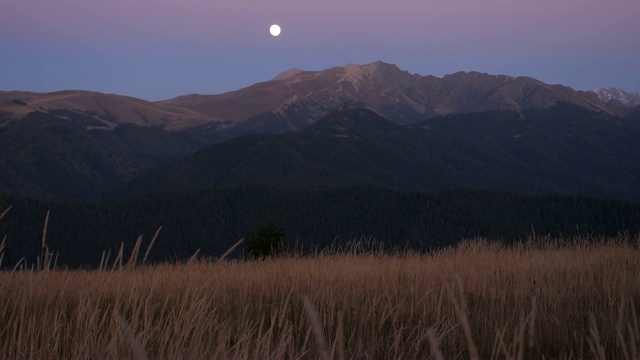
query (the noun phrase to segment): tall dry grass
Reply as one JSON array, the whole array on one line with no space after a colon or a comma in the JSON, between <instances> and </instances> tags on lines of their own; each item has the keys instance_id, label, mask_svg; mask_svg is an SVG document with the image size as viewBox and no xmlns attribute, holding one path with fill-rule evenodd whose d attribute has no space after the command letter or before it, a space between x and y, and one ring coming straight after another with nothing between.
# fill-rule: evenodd
<instances>
[{"instance_id":1,"label":"tall dry grass","mask_svg":"<svg viewBox=\"0 0 640 360\"><path fill-rule=\"evenodd\" d=\"M210 262L193 260L188 264L172 264L106 267L97 271L52 270L44 272L0 272L0 359L104 358L173 359L195 358L262 359L356 358L360 359L553 358L639 358L640 254L637 237L621 236L615 239L574 239L570 241L535 238L524 244L506 247L481 240L468 241L457 247L428 254L364 252L329 252L310 257L295 256L259 261L224 261Z\"/></svg>"}]
</instances>

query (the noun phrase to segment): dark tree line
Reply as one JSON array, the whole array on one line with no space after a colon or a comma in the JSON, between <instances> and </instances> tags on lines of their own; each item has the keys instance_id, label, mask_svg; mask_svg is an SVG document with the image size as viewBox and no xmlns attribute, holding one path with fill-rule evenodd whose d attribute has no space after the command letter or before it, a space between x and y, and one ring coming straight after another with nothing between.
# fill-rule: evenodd
<instances>
[{"instance_id":1,"label":"dark tree line","mask_svg":"<svg viewBox=\"0 0 640 360\"><path fill-rule=\"evenodd\" d=\"M129 254L138 236L143 235L143 250L161 225L162 230L148 259L154 262L188 259L198 248L203 256L219 256L252 229L272 219L286 232L288 242L310 248L327 246L335 242L341 243L363 237L372 237L391 247L409 247L425 251L453 244L464 238L481 237L508 242L523 239L534 230L538 235L571 236L577 234L587 234L613 236L622 231L640 232L640 204L588 198L551 196L535 197L495 191L461 190L430 193L412 193L365 187L330 190L290 189L262 186L245 186L225 189L186 193L163 193L117 202L68 202L25 199L9 199L14 206L3 220L5 226L0 229L0 239L7 235L3 266L12 266L23 256L31 263L38 254L46 213L51 211L46 241L49 248L59 254L58 263L74 267L93 267L100 262L103 251L111 252L112 258L124 242L125 254ZM232 256L243 252L237 251Z\"/></svg>"}]
</instances>

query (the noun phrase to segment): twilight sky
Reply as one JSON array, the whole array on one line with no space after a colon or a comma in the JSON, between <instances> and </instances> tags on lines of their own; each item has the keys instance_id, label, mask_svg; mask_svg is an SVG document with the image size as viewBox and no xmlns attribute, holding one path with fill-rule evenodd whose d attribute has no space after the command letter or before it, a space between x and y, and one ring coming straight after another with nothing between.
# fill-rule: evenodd
<instances>
[{"instance_id":1,"label":"twilight sky","mask_svg":"<svg viewBox=\"0 0 640 360\"><path fill-rule=\"evenodd\" d=\"M364 64L379 60L394 64L412 73L440 76L462 70L534 77L548 83L560 83L582 90L606 86L618 86L628 91L640 92L640 0L320 0L0 0L0 90L53 91L67 89L80 89L134 96L148 100L161 100L192 93L215 94L233 90L275 77L278 73L293 67L309 70L319 70L350 63ZM273 22L282 26L282 34L275 39L267 31Z\"/></svg>"}]
</instances>

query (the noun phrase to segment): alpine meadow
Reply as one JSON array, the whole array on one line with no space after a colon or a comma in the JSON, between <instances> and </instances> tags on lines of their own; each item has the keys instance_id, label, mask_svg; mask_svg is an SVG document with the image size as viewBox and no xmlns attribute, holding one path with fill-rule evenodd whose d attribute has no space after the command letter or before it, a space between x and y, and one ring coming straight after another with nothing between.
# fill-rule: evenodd
<instances>
[{"instance_id":1,"label":"alpine meadow","mask_svg":"<svg viewBox=\"0 0 640 360\"><path fill-rule=\"evenodd\" d=\"M424 254L407 251L386 252L371 241L354 242L303 257L296 254L259 260L203 260L195 257L186 262L148 265L133 258L104 262L97 270L68 270L45 266L42 272L8 270L0 275L3 331L0 335L1 358L96 358L175 359L182 358L289 359L484 358L500 359L553 358L638 359L640 332L638 317L640 254L637 237L621 236L614 238L570 238L529 237L525 242L508 247L481 239L467 240L453 247Z\"/></svg>"}]
</instances>

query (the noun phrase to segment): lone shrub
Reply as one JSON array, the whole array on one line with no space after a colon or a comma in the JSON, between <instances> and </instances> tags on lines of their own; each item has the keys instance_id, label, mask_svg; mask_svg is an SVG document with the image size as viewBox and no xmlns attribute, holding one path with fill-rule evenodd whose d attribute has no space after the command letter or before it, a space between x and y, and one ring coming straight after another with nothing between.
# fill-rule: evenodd
<instances>
[{"instance_id":1,"label":"lone shrub","mask_svg":"<svg viewBox=\"0 0 640 360\"><path fill-rule=\"evenodd\" d=\"M275 222L275 221L271 220L264 224L259 226L256 232L249 230L246 233L246 247L253 258L263 258L269 256L275 256L281 253L284 248L287 244L286 239L286 235L284 229L278 227Z\"/></svg>"}]
</instances>

